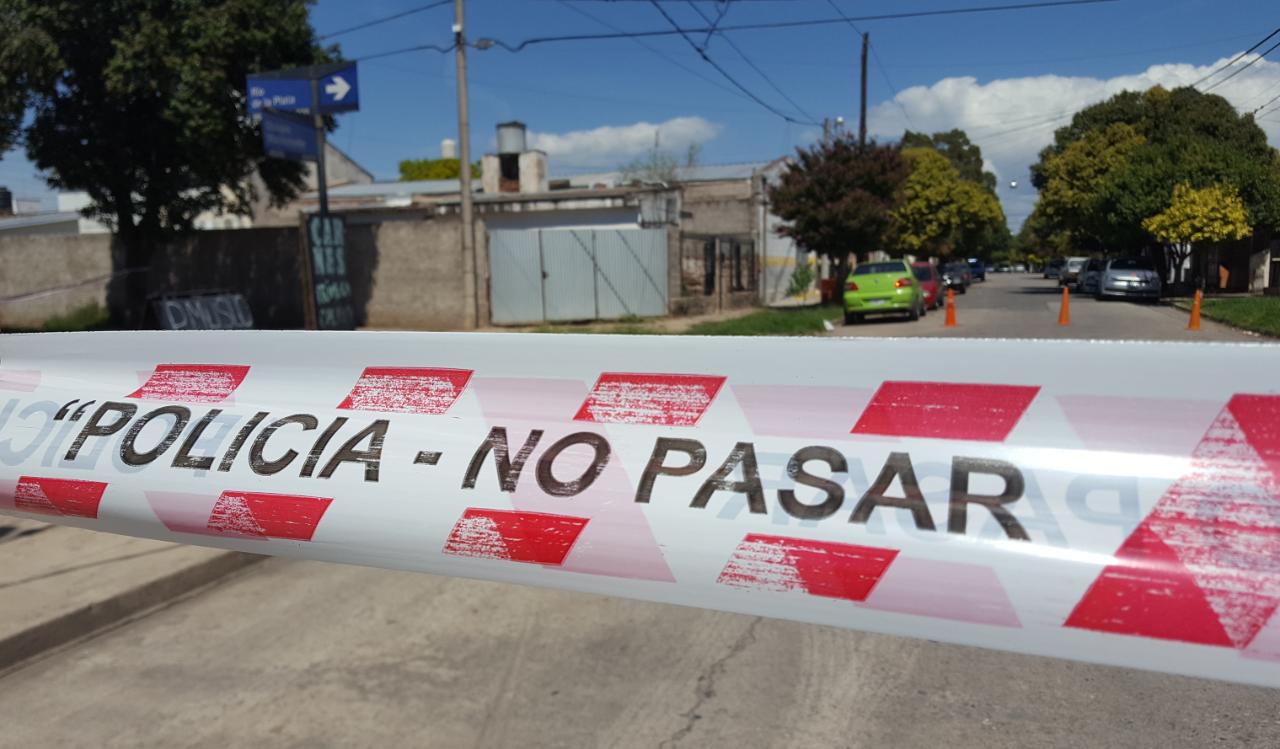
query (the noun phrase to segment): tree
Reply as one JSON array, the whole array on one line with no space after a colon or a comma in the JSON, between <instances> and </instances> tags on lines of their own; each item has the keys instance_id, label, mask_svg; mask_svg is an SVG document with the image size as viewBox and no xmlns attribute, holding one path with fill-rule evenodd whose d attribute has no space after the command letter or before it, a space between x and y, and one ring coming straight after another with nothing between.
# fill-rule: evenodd
<instances>
[{"instance_id":1,"label":"tree","mask_svg":"<svg viewBox=\"0 0 1280 749\"><path fill-rule=\"evenodd\" d=\"M643 155L619 167L624 182L670 183L678 180L681 161L674 153L659 148L655 146ZM698 165L701 152L701 144L689 143L683 159L683 167L692 168Z\"/></svg>"},{"instance_id":2,"label":"tree","mask_svg":"<svg viewBox=\"0 0 1280 749\"><path fill-rule=\"evenodd\" d=\"M980 147L970 141L966 132L958 128L949 131L936 133L929 135L908 130L904 133L901 144L904 149L922 147L933 148L948 159L958 171L961 178L981 185L994 193L996 186L996 175L984 169L984 162Z\"/></svg>"},{"instance_id":3,"label":"tree","mask_svg":"<svg viewBox=\"0 0 1280 749\"><path fill-rule=\"evenodd\" d=\"M433 180L447 180L460 178L460 160L456 158L443 158L439 159L427 159L403 160L399 162L400 181ZM481 170L480 161L471 165L471 177L477 179L481 177Z\"/></svg>"},{"instance_id":4,"label":"tree","mask_svg":"<svg viewBox=\"0 0 1280 749\"><path fill-rule=\"evenodd\" d=\"M1242 239L1250 235L1252 230L1247 209L1236 190L1231 186L1217 185L1199 189L1192 188L1187 182L1175 186L1170 204L1165 210L1146 219L1142 226L1170 249L1181 282L1181 268L1195 244L1206 243L1211 244L1225 241Z\"/></svg>"},{"instance_id":5,"label":"tree","mask_svg":"<svg viewBox=\"0 0 1280 749\"><path fill-rule=\"evenodd\" d=\"M957 249L966 254L977 254L984 235L1005 225L1004 214L995 195L976 183L962 179L959 172L947 158L932 148L907 148L901 153L913 169L902 187L902 202L893 213L895 243L900 251L916 254L947 256Z\"/></svg>"},{"instance_id":6,"label":"tree","mask_svg":"<svg viewBox=\"0 0 1280 749\"><path fill-rule=\"evenodd\" d=\"M264 157L259 127L248 118L244 93L246 76L251 72L331 61L337 49L320 49L308 19L308 0L115 0L0 0L0 15L6 32L0 40L0 147L20 144L53 189L86 191L92 201L86 212L113 227L120 247L113 258L117 270L146 269L156 248L169 236L189 229L198 214L211 210L248 214L257 195L251 177L256 171L274 203L284 203L302 188L306 171L301 163ZM119 321L130 325L146 294L146 274L134 272L112 301Z\"/></svg>"},{"instance_id":7,"label":"tree","mask_svg":"<svg viewBox=\"0 0 1280 749\"><path fill-rule=\"evenodd\" d=\"M1134 152L1147 141L1133 126L1125 123L1113 123L1101 130L1086 131L1081 137L1044 161L1041 168L1042 186L1037 210L1049 228L1069 235L1079 245L1095 251L1106 249L1126 227L1117 225L1109 219L1107 203L1104 199L1108 180L1127 167Z\"/></svg>"},{"instance_id":8,"label":"tree","mask_svg":"<svg viewBox=\"0 0 1280 749\"><path fill-rule=\"evenodd\" d=\"M1082 188L1074 207L1086 206L1084 213L1045 212L1056 229L1069 231L1073 241L1094 250L1131 251L1153 246L1154 238L1143 226L1144 220L1169 206L1174 185L1185 183L1196 189L1218 184L1235 187L1255 227L1280 227L1280 169L1277 155L1250 114L1240 115L1224 98L1188 87L1171 90L1155 87L1144 92L1123 92L1076 114L1069 125L1056 131L1054 143L1044 149L1033 170L1033 183L1041 190L1044 203L1055 163L1061 166L1080 154L1067 155L1075 148L1102 158L1117 155L1103 149L1077 146L1084 141L1123 149L1122 158L1085 170L1094 176ZM1126 134L1130 141L1121 145L1116 134Z\"/></svg>"},{"instance_id":9,"label":"tree","mask_svg":"<svg viewBox=\"0 0 1280 749\"><path fill-rule=\"evenodd\" d=\"M775 214L789 222L778 231L790 237L803 248L827 257L835 264L837 278L843 278L849 254L885 249L885 235L892 224L892 213L898 204L900 189L910 170L897 145L880 145L872 141L862 147L854 137L844 136L811 147L798 149L795 160L768 191L768 198Z\"/></svg>"}]
</instances>

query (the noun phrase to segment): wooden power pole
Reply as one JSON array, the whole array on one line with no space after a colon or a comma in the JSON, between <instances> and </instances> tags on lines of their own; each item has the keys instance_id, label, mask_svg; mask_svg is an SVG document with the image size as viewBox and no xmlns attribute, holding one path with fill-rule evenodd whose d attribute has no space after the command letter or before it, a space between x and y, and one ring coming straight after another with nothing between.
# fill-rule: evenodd
<instances>
[{"instance_id":1,"label":"wooden power pole","mask_svg":"<svg viewBox=\"0 0 1280 749\"><path fill-rule=\"evenodd\" d=\"M464 327L473 328L479 325L477 290L478 285L473 214L467 88L463 0L455 0L455 17L454 26L457 90L460 193L461 250L463 271Z\"/></svg>"},{"instance_id":2,"label":"wooden power pole","mask_svg":"<svg viewBox=\"0 0 1280 749\"><path fill-rule=\"evenodd\" d=\"M862 35L861 60L861 74L859 128L859 146L866 146L866 119L867 97L867 61L869 45L869 33L865 31Z\"/></svg>"}]
</instances>

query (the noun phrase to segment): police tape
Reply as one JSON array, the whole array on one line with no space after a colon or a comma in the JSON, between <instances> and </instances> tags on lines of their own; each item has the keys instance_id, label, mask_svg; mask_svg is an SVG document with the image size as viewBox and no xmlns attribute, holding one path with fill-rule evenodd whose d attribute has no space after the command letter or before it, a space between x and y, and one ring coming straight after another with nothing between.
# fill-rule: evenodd
<instances>
[{"instance_id":1,"label":"police tape","mask_svg":"<svg viewBox=\"0 0 1280 749\"><path fill-rule=\"evenodd\" d=\"M1280 347L1266 345L1058 341L762 339L382 333L210 332L28 335L0 338L0 511L104 531L254 552L539 585L753 614L1021 652L1280 687Z\"/></svg>"}]
</instances>

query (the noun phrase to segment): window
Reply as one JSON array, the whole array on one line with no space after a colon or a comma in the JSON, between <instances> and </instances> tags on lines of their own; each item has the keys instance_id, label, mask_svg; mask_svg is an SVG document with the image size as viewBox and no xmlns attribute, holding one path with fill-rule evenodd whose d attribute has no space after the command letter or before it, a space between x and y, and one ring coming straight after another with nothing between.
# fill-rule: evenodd
<instances>
[{"instance_id":1,"label":"window","mask_svg":"<svg viewBox=\"0 0 1280 749\"><path fill-rule=\"evenodd\" d=\"M913 272L917 280L923 281L927 281L933 278L932 266L924 265L913 266Z\"/></svg>"},{"instance_id":2,"label":"window","mask_svg":"<svg viewBox=\"0 0 1280 749\"><path fill-rule=\"evenodd\" d=\"M743 269L742 246L740 242L734 241L731 244L731 268L732 290L737 291L745 290L745 286L743 282Z\"/></svg>"},{"instance_id":3,"label":"window","mask_svg":"<svg viewBox=\"0 0 1280 749\"><path fill-rule=\"evenodd\" d=\"M872 263L866 263L856 266L852 273L855 275L865 275L885 273L898 273L906 271L903 262L874 262Z\"/></svg>"}]
</instances>

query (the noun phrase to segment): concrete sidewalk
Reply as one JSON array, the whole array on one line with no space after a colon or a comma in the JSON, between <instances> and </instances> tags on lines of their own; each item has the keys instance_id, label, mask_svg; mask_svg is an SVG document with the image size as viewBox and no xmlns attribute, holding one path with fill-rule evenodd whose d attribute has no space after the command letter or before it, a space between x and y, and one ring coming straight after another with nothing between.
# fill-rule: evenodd
<instances>
[{"instance_id":1,"label":"concrete sidewalk","mask_svg":"<svg viewBox=\"0 0 1280 749\"><path fill-rule=\"evenodd\" d=\"M264 558L254 555L140 539L48 524L0 515L0 671L167 602Z\"/></svg>"}]
</instances>

